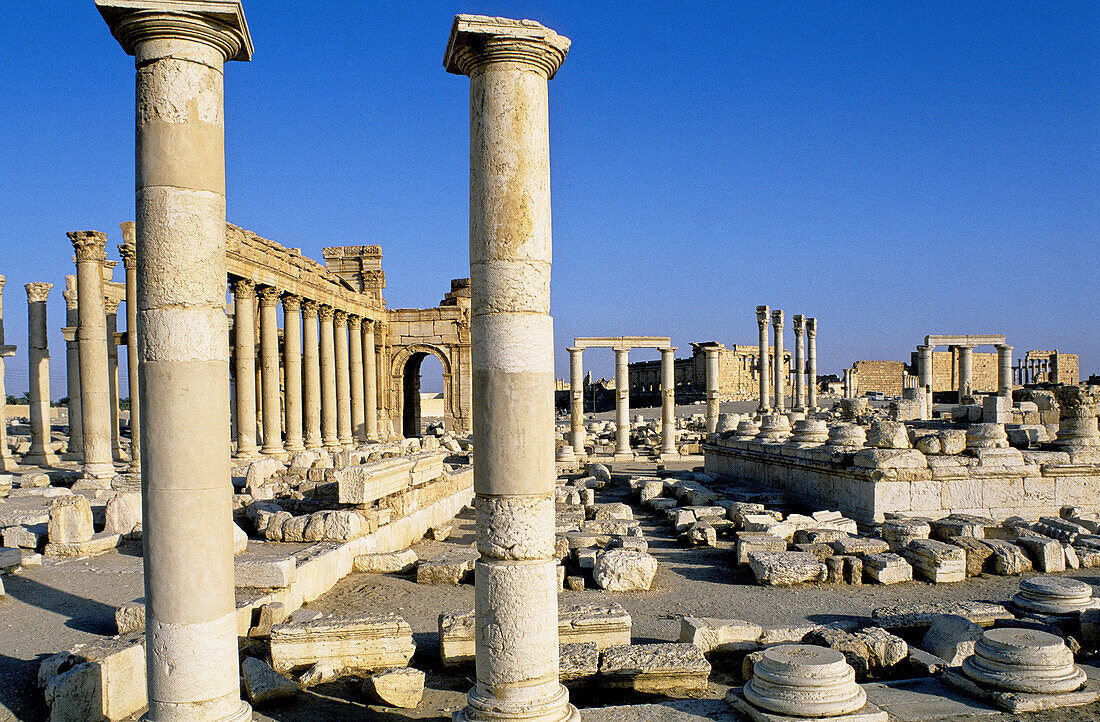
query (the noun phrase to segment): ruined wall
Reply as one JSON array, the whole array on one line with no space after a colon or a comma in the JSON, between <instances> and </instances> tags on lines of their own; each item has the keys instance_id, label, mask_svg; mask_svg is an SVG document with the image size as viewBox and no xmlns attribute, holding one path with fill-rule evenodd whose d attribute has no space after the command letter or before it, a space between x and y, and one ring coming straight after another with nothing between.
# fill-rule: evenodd
<instances>
[{"instance_id":1,"label":"ruined wall","mask_svg":"<svg viewBox=\"0 0 1100 722\"><path fill-rule=\"evenodd\" d=\"M903 391L903 381L906 370L905 363L897 361L859 360L853 364L857 377L858 391L860 395L869 392L880 392L887 396L900 397Z\"/></svg>"},{"instance_id":2,"label":"ruined wall","mask_svg":"<svg viewBox=\"0 0 1100 722\"><path fill-rule=\"evenodd\" d=\"M983 352L973 351L972 356L972 390L976 393L996 393L998 389L998 357L996 352ZM958 390L958 354L956 349L944 351L934 351L932 360L933 370L932 389L934 393ZM917 372L917 355L914 351L911 361L912 374Z\"/></svg>"},{"instance_id":3,"label":"ruined wall","mask_svg":"<svg viewBox=\"0 0 1100 722\"><path fill-rule=\"evenodd\" d=\"M729 348L719 343L719 401L749 400L759 398L759 376L758 347L754 345L735 345ZM705 399L706 389L706 357L705 348L712 344L692 343L692 356L675 359L674 368L676 400L679 405ZM660 384L660 360L633 362L629 364L629 377L631 400L635 406L658 405ZM793 381L791 373L793 364L791 350L784 349L784 366L786 373L786 395L793 394Z\"/></svg>"}]
</instances>

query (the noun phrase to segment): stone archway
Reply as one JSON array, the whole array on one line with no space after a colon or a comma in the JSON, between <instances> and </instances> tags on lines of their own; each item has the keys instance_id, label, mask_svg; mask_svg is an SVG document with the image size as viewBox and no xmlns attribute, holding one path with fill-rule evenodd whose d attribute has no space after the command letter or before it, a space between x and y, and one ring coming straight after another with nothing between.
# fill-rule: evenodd
<instances>
[{"instance_id":1,"label":"stone archway","mask_svg":"<svg viewBox=\"0 0 1100 722\"><path fill-rule=\"evenodd\" d=\"M444 390L444 427L453 431L455 422L451 408L452 397L452 366L449 349L429 344L412 344L402 348L395 354L392 364L391 373L394 402L393 415L395 422L399 420L402 434L405 438L420 436L421 418L420 395L420 374L422 361L429 355L436 357L442 365Z\"/></svg>"}]
</instances>

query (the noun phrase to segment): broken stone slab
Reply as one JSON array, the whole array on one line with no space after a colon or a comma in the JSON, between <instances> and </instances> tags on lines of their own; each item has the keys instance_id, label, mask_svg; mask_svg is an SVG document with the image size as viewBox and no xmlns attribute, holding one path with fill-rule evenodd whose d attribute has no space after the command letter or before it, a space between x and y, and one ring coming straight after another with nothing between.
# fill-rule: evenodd
<instances>
[{"instance_id":1,"label":"broken stone slab","mask_svg":"<svg viewBox=\"0 0 1100 722\"><path fill-rule=\"evenodd\" d=\"M913 571L911 565L902 557L893 553L866 554L862 559L864 572L872 579L881 584L887 585L912 580Z\"/></svg>"},{"instance_id":2,"label":"broken stone slab","mask_svg":"<svg viewBox=\"0 0 1100 722\"><path fill-rule=\"evenodd\" d=\"M369 699L391 707L407 709L414 709L419 706L423 696L425 683L425 673L414 668L398 668L375 673L364 679L362 687L364 693Z\"/></svg>"},{"instance_id":3,"label":"broken stone slab","mask_svg":"<svg viewBox=\"0 0 1100 722\"><path fill-rule=\"evenodd\" d=\"M949 666L956 667L961 665L966 658L973 654L975 644L981 637L984 631L982 627L962 616L951 614L943 614L935 617L920 646L925 651L941 659Z\"/></svg>"},{"instance_id":4,"label":"broken stone slab","mask_svg":"<svg viewBox=\"0 0 1100 722\"><path fill-rule=\"evenodd\" d=\"M77 494L54 498L49 504L48 538L51 544L77 544L90 541L94 535L92 513L88 497Z\"/></svg>"},{"instance_id":5,"label":"broken stone slab","mask_svg":"<svg viewBox=\"0 0 1100 722\"><path fill-rule=\"evenodd\" d=\"M855 632L855 635L867 644L870 654L869 661L871 670L889 669L907 659L909 652L909 648L905 640L879 627L869 627Z\"/></svg>"},{"instance_id":6,"label":"broken stone slab","mask_svg":"<svg viewBox=\"0 0 1100 722\"><path fill-rule=\"evenodd\" d=\"M1073 544L1077 537L1082 534L1089 534L1090 532L1086 527L1057 517L1043 516L1036 523L1031 525L1032 530L1044 536L1068 543Z\"/></svg>"},{"instance_id":7,"label":"broken stone slab","mask_svg":"<svg viewBox=\"0 0 1100 722\"><path fill-rule=\"evenodd\" d=\"M44 551L46 555L62 557L74 557L89 556L105 552L117 547L121 540L120 535L106 532L94 534L87 540L82 542L67 542L59 543L49 542L46 546Z\"/></svg>"},{"instance_id":8,"label":"broken stone slab","mask_svg":"<svg viewBox=\"0 0 1100 722\"><path fill-rule=\"evenodd\" d=\"M252 613L255 623L248 631L248 638L262 638L269 637L274 626L284 622L290 617L290 613L285 604L278 602L270 602L261 606Z\"/></svg>"},{"instance_id":9,"label":"broken stone slab","mask_svg":"<svg viewBox=\"0 0 1100 722\"><path fill-rule=\"evenodd\" d=\"M759 641L764 629L759 625L738 619L722 619L685 616L681 618L679 641L683 643L692 643L706 653L714 652L723 653L742 652L756 649L760 646Z\"/></svg>"},{"instance_id":10,"label":"broken stone slab","mask_svg":"<svg viewBox=\"0 0 1100 722\"><path fill-rule=\"evenodd\" d=\"M268 557L237 557L234 561L234 582L236 587L267 588L282 588L289 587L294 581L296 577L296 561L294 556L272 558Z\"/></svg>"},{"instance_id":11,"label":"broken stone slab","mask_svg":"<svg viewBox=\"0 0 1100 722\"><path fill-rule=\"evenodd\" d=\"M988 539L984 541L993 551L992 565L994 573L1000 575L1017 575L1032 570L1032 563L1027 554L1018 546L1007 541L996 539Z\"/></svg>"},{"instance_id":12,"label":"broken stone slab","mask_svg":"<svg viewBox=\"0 0 1100 722\"><path fill-rule=\"evenodd\" d=\"M821 543L828 544L849 537L847 532L829 528L803 528L795 531L793 538L794 544L810 544Z\"/></svg>"},{"instance_id":13,"label":"broken stone slab","mask_svg":"<svg viewBox=\"0 0 1100 722\"><path fill-rule=\"evenodd\" d=\"M767 533L742 531L736 533L735 553L738 565L743 566L749 564L749 555L754 552L784 552L787 548L787 542L781 537Z\"/></svg>"},{"instance_id":14,"label":"broken stone slab","mask_svg":"<svg viewBox=\"0 0 1100 722\"><path fill-rule=\"evenodd\" d=\"M1033 568L1037 571L1045 573L1062 572L1066 570L1066 560L1064 550L1061 542L1048 538L1036 535L1017 537L1016 544L1027 552L1032 562Z\"/></svg>"},{"instance_id":15,"label":"broken stone slab","mask_svg":"<svg viewBox=\"0 0 1100 722\"><path fill-rule=\"evenodd\" d=\"M18 484L20 489L37 488L45 488L50 486L50 478L47 474L39 472L28 472L19 476Z\"/></svg>"},{"instance_id":16,"label":"broken stone slab","mask_svg":"<svg viewBox=\"0 0 1100 722\"><path fill-rule=\"evenodd\" d=\"M929 580L935 583L946 583L963 581L966 573L966 554L960 547L928 539L914 539L907 547L903 554L916 571Z\"/></svg>"},{"instance_id":17,"label":"broken stone slab","mask_svg":"<svg viewBox=\"0 0 1100 722\"><path fill-rule=\"evenodd\" d=\"M559 680L564 681L573 681L591 678L598 673L599 661L599 648L595 642L579 642L560 645L559 652Z\"/></svg>"},{"instance_id":18,"label":"broken stone slab","mask_svg":"<svg viewBox=\"0 0 1100 722\"><path fill-rule=\"evenodd\" d=\"M942 519L931 521L932 538L945 542L951 542L958 537L972 537L978 539L984 539L986 535L986 528L998 526L994 520L976 516L963 514L952 514Z\"/></svg>"},{"instance_id":19,"label":"broken stone slab","mask_svg":"<svg viewBox=\"0 0 1100 722\"><path fill-rule=\"evenodd\" d=\"M454 530L454 525L453 521L433 527L429 528L427 536L431 539L437 541L444 541L450 537Z\"/></svg>"},{"instance_id":20,"label":"broken stone slab","mask_svg":"<svg viewBox=\"0 0 1100 722\"><path fill-rule=\"evenodd\" d=\"M339 617L326 617L306 622L292 622L276 625L271 632L270 651L274 670L282 672L293 671L321 663L326 663L340 669L373 670L407 666L415 649L410 625L396 613L366 614Z\"/></svg>"},{"instance_id":21,"label":"broken stone slab","mask_svg":"<svg viewBox=\"0 0 1100 722\"><path fill-rule=\"evenodd\" d=\"M832 557L833 553L832 547L825 543L794 543L792 551L798 551L811 554L818 559L823 562Z\"/></svg>"},{"instance_id":22,"label":"broken stone slab","mask_svg":"<svg viewBox=\"0 0 1100 722\"><path fill-rule=\"evenodd\" d=\"M107 639L97 639L72 650L49 657L40 664L38 679L47 704L50 708L50 719L62 722L73 722L89 720L123 720L139 712L147 706L144 634L129 634Z\"/></svg>"},{"instance_id":23,"label":"broken stone slab","mask_svg":"<svg viewBox=\"0 0 1100 722\"><path fill-rule=\"evenodd\" d=\"M416 579L418 584L447 585L457 586L462 584L473 575L476 560L479 556L476 552L472 551L464 554L457 554L448 558L429 560L421 560L417 566Z\"/></svg>"},{"instance_id":24,"label":"broken stone slab","mask_svg":"<svg viewBox=\"0 0 1100 722\"><path fill-rule=\"evenodd\" d=\"M889 519L884 522L881 528L882 537L895 553L905 550L912 541L920 539L929 539L932 528L928 522L917 519Z\"/></svg>"},{"instance_id":25,"label":"broken stone slab","mask_svg":"<svg viewBox=\"0 0 1100 722\"><path fill-rule=\"evenodd\" d=\"M612 688L626 688L639 692L672 696L693 695L707 690L711 666L699 648L692 644L674 643L613 646L606 649L600 654L599 671L603 683Z\"/></svg>"},{"instance_id":26,"label":"broken stone slab","mask_svg":"<svg viewBox=\"0 0 1100 722\"><path fill-rule=\"evenodd\" d=\"M883 553L889 551L889 546L885 540L863 537L845 536L830 542L830 546L836 554L841 555L861 557L871 554Z\"/></svg>"},{"instance_id":27,"label":"broken stone slab","mask_svg":"<svg viewBox=\"0 0 1100 722\"><path fill-rule=\"evenodd\" d=\"M649 590L656 572L658 563L656 558L646 553L624 549L613 549L597 554L593 569L593 578L597 585L608 591L642 591Z\"/></svg>"},{"instance_id":28,"label":"broken stone slab","mask_svg":"<svg viewBox=\"0 0 1100 722\"><path fill-rule=\"evenodd\" d=\"M338 470L332 473L339 487L338 499L341 504L369 504L382 498L409 488L413 485L412 474L415 464L414 460L406 457L384 459Z\"/></svg>"},{"instance_id":29,"label":"broken stone slab","mask_svg":"<svg viewBox=\"0 0 1100 722\"><path fill-rule=\"evenodd\" d=\"M241 663L241 674L244 689L250 703L255 707L263 707L296 697L299 689L296 683L275 671L265 662L253 657L244 657Z\"/></svg>"},{"instance_id":30,"label":"broken stone slab","mask_svg":"<svg viewBox=\"0 0 1100 722\"><path fill-rule=\"evenodd\" d=\"M907 449L911 448L908 432L904 424L900 422L883 420L874 422L866 432L866 446L882 449Z\"/></svg>"},{"instance_id":31,"label":"broken stone slab","mask_svg":"<svg viewBox=\"0 0 1100 722\"><path fill-rule=\"evenodd\" d=\"M966 556L966 576L977 576L986 570L987 563L993 555L993 550L982 541L974 537L960 536L952 539L950 543L962 549Z\"/></svg>"},{"instance_id":32,"label":"broken stone slab","mask_svg":"<svg viewBox=\"0 0 1100 722\"><path fill-rule=\"evenodd\" d=\"M631 508L627 503L616 503L608 503L596 504L593 511L593 519L598 521L634 520L633 512Z\"/></svg>"},{"instance_id":33,"label":"broken stone slab","mask_svg":"<svg viewBox=\"0 0 1100 722\"><path fill-rule=\"evenodd\" d=\"M803 552L751 552L749 556L749 565L755 576L758 583L770 586L789 586L802 583L813 583L825 581L827 574L826 566L811 554Z\"/></svg>"},{"instance_id":34,"label":"broken stone slab","mask_svg":"<svg viewBox=\"0 0 1100 722\"><path fill-rule=\"evenodd\" d=\"M353 564L353 571L367 573L399 573L408 571L416 567L419 561L418 555L412 548L393 552L356 555Z\"/></svg>"},{"instance_id":35,"label":"broken stone slab","mask_svg":"<svg viewBox=\"0 0 1100 722\"><path fill-rule=\"evenodd\" d=\"M133 632L144 632L146 615L145 604L145 599L142 597L123 604L116 608L115 617L117 633L121 635Z\"/></svg>"},{"instance_id":36,"label":"broken stone slab","mask_svg":"<svg viewBox=\"0 0 1100 722\"><path fill-rule=\"evenodd\" d=\"M872 619L875 624L888 630L929 628L938 616L945 615L956 615L961 616L983 627L991 627L995 623L1014 619L1013 614L1002 605L986 602L966 601L955 603L908 603L876 608L872 613Z\"/></svg>"},{"instance_id":37,"label":"broken stone slab","mask_svg":"<svg viewBox=\"0 0 1100 722\"><path fill-rule=\"evenodd\" d=\"M126 492L116 495L107 501L104 509L105 519L104 531L124 535L130 535L142 525L142 509L141 494L136 492Z\"/></svg>"},{"instance_id":38,"label":"broken stone slab","mask_svg":"<svg viewBox=\"0 0 1100 722\"><path fill-rule=\"evenodd\" d=\"M687 544L694 547L716 547L718 543L718 537L716 528L707 522L700 521L691 525L685 534Z\"/></svg>"},{"instance_id":39,"label":"broken stone slab","mask_svg":"<svg viewBox=\"0 0 1100 722\"><path fill-rule=\"evenodd\" d=\"M842 654L847 662L855 671L856 679L865 679L870 669L870 659L871 653L866 641L852 633L845 630L829 627L822 627L812 631L801 640L803 644L817 646L834 650Z\"/></svg>"},{"instance_id":40,"label":"broken stone slab","mask_svg":"<svg viewBox=\"0 0 1100 722\"><path fill-rule=\"evenodd\" d=\"M47 542L47 524L33 524L31 525L20 525L6 527L2 533L3 548L21 548L35 550Z\"/></svg>"}]
</instances>

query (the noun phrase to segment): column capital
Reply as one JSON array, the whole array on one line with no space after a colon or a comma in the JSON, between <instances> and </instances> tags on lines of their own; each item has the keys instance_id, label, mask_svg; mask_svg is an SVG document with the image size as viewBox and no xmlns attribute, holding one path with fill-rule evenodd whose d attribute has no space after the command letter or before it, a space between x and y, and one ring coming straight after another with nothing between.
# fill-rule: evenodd
<instances>
[{"instance_id":1,"label":"column capital","mask_svg":"<svg viewBox=\"0 0 1100 722\"><path fill-rule=\"evenodd\" d=\"M803 330L804 326L804 316L800 314L796 314L791 317L792 325L792 331L796 334L801 334Z\"/></svg>"},{"instance_id":2,"label":"column capital","mask_svg":"<svg viewBox=\"0 0 1100 722\"><path fill-rule=\"evenodd\" d=\"M716 346L708 346L703 349L706 356L711 357L711 356L718 357L720 349ZM670 350L675 350L674 348Z\"/></svg>"},{"instance_id":3,"label":"column capital","mask_svg":"<svg viewBox=\"0 0 1100 722\"><path fill-rule=\"evenodd\" d=\"M333 321L335 309L331 306L324 304L318 304L318 316L323 321Z\"/></svg>"},{"instance_id":4,"label":"column capital","mask_svg":"<svg viewBox=\"0 0 1100 722\"><path fill-rule=\"evenodd\" d=\"M997 351L1009 352L1013 350L1013 346L1005 344L996 345Z\"/></svg>"},{"instance_id":5,"label":"column capital","mask_svg":"<svg viewBox=\"0 0 1100 722\"><path fill-rule=\"evenodd\" d=\"M549 79L553 77L563 62L570 46L570 40L535 21L475 15L460 14L455 16L444 59L444 65L447 72L471 76L478 73L486 66L497 63L506 63L524 66L537 70Z\"/></svg>"},{"instance_id":6,"label":"column capital","mask_svg":"<svg viewBox=\"0 0 1100 722\"><path fill-rule=\"evenodd\" d=\"M767 305L762 305L756 307L756 312L758 324L761 330L766 327L769 322L770 310Z\"/></svg>"},{"instance_id":7,"label":"column capital","mask_svg":"<svg viewBox=\"0 0 1100 722\"><path fill-rule=\"evenodd\" d=\"M628 347L614 347L613 350L616 356L623 355L627 355L631 349Z\"/></svg>"},{"instance_id":8,"label":"column capital","mask_svg":"<svg viewBox=\"0 0 1100 722\"><path fill-rule=\"evenodd\" d=\"M287 294L282 296L281 300L283 305L284 313L292 313L297 312L301 309L302 300L299 296L292 294Z\"/></svg>"},{"instance_id":9,"label":"column capital","mask_svg":"<svg viewBox=\"0 0 1100 722\"><path fill-rule=\"evenodd\" d=\"M6 283L6 277L2 275L0 275L0 291L1 293Z\"/></svg>"},{"instance_id":10,"label":"column capital","mask_svg":"<svg viewBox=\"0 0 1100 722\"><path fill-rule=\"evenodd\" d=\"M233 281L232 286L233 292L235 297L255 297L256 293L255 283L250 279L243 278Z\"/></svg>"},{"instance_id":11,"label":"column capital","mask_svg":"<svg viewBox=\"0 0 1100 722\"><path fill-rule=\"evenodd\" d=\"M777 329L781 329L783 326L784 318L784 314L783 310L778 309L771 312L772 323Z\"/></svg>"},{"instance_id":12,"label":"column capital","mask_svg":"<svg viewBox=\"0 0 1100 722\"><path fill-rule=\"evenodd\" d=\"M677 347L667 347L659 349L662 354L666 354L666 353L670 354L674 353L677 349ZM714 350L717 351L717 349Z\"/></svg>"},{"instance_id":13,"label":"column capital","mask_svg":"<svg viewBox=\"0 0 1100 722\"><path fill-rule=\"evenodd\" d=\"M567 351L571 354L582 354L585 348L581 347L567 347Z\"/></svg>"},{"instance_id":14,"label":"column capital","mask_svg":"<svg viewBox=\"0 0 1100 722\"><path fill-rule=\"evenodd\" d=\"M301 299L301 310L305 319L314 319L318 317L319 311L319 304L315 301L311 299Z\"/></svg>"},{"instance_id":15,"label":"column capital","mask_svg":"<svg viewBox=\"0 0 1100 722\"><path fill-rule=\"evenodd\" d=\"M918 345L917 348L918 352L929 353L935 348L931 345Z\"/></svg>"},{"instance_id":16,"label":"column capital","mask_svg":"<svg viewBox=\"0 0 1100 722\"><path fill-rule=\"evenodd\" d=\"M811 338L816 337L816 318L810 317L805 319L805 330L807 335Z\"/></svg>"},{"instance_id":17,"label":"column capital","mask_svg":"<svg viewBox=\"0 0 1100 722\"><path fill-rule=\"evenodd\" d=\"M66 234L73 244L77 262L93 261L102 262L106 259L105 247L106 243L106 234L98 231L89 230L69 232Z\"/></svg>"},{"instance_id":18,"label":"column capital","mask_svg":"<svg viewBox=\"0 0 1100 722\"><path fill-rule=\"evenodd\" d=\"M361 323L362 332L373 334L378 327L379 322L362 316Z\"/></svg>"},{"instance_id":19,"label":"column capital","mask_svg":"<svg viewBox=\"0 0 1100 722\"><path fill-rule=\"evenodd\" d=\"M353 331L357 331L361 328L362 318L356 315L348 314L347 320L348 328Z\"/></svg>"},{"instance_id":20,"label":"column capital","mask_svg":"<svg viewBox=\"0 0 1100 722\"><path fill-rule=\"evenodd\" d=\"M105 297L104 302L104 306L106 315L115 315L122 300L108 297Z\"/></svg>"},{"instance_id":21,"label":"column capital","mask_svg":"<svg viewBox=\"0 0 1100 722\"><path fill-rule=\"evenodd\" d=\"M40 302L45 302L54 284L46 282L32 282L25 284L25 288L29 303Z\"/></svg>"},{"instance_id":22,"label":"column capital","mask_svg":"<svg viewBox=\"0 0 1100 722\"><path fill-rule=\"evenodd\" d=\"M347 312L339 309L334 309L332 312L332 316L335 324L341 326L346 325L348 317Z\"/></svg>"},{"instance_id":23,"label":"column capital","mask_svg":"<svg viewBox=\"0 0 1100 722\"><path fill-rule=\"evenodd\" d=\"M136 269L136 249L133 243L127 242L117 246L119 252L126 270L131 270Z\"/></svg>"},{"instance_id":24,"label":"column capital","mask_svg":"<svg viewBox=\"0 0 1100 722\"><path fill-rule=\"evenodd\" d=\"M279 302L281 291L275 287L269 286L262 286L257 289L256 294L259 300L259 304L261 308L275 307Z\"/></svg>"},{"instance_id":25,"label":"column capital","mask_svg":"<svg viewBox=\"0 0 1100 722\"><path fill-rule=\"evenodd\" d=\"M206 44L220 51L225 60L250 60L253 47L240 0L96 0L95 4L113 34L127 54L135 55L138 44L148 40L188 40Z\"/></svg>"},{"instance_id":26,"label":"column capital","mask_svg":"<svg viewBox=\"0 0 1100 722\"><path fill-rule=\"evenodd\" d=\"M77 310L78 306L78 293L76 289L67 287L65 291L63 291L62 295L66 303L67 310ZM2 288L2 284L0 284L0 288Z\"/></svg>"}]
</instances>

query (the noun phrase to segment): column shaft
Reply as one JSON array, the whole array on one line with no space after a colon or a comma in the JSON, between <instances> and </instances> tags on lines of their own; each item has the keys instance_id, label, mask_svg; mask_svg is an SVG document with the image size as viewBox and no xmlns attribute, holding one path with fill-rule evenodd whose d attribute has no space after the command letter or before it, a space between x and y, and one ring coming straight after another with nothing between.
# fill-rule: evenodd
<instances>
[{"instance_id":1,"label":"column shaft","mask_svg":"<svg viewBox=\"0 0 1100 722\"><path fill-rule=\"evenodd\" d=\"M280 405L280 387L279 348L277 314L280 292L273 287L264 287L258 293L259 299L261 338L261 364L263 399L263 407L266 411L263 415L263 443L261 454L277 458L285 458L286 453L282 440L282 415Z\"/></svg>"},{"instance_id":2,"label":"column shaft","mask_svg":"<svg viewBox=\"0 0 1100 722\"><path fill-rule=\"evenodd\" d=\"M74 246L77 266L78 322L76 337L78 344L82 426L84 446L84 474L86 478L108 482L116 473L112 462L109 407L106 316L104 306L102 261L105 257L105 234L95 231L67 233Z\"/></svg>"},{"instance_id":3,"label":"column shaft","mask_svg":"<svg viewBox=\"0 0 1100 722\"><path fill-rule=\"evenodd\" d=\"M236 457L243 459L255 457L258 452L256 440L256 391L255 376L256 372L254 322L255 285L250 279L240 279L233 284L234 306L234 346L237 446Z\"/></svg>"},{"instance_id":4,"label":"column shaft","mask_svg":"<svg viewBox=\"0 0 1100 722\"><path fill-rule=\"evenodd\" d=\"M998 395L1005 397L1011 402L1013 385L1012 380L1012 347L1007 345L997 345L998 357Z\"/></svg>"},{"instance_id":5,"label":"column shaft","mask_svg":"<svg viewBox=\"0 0 1100 722\"><path fill-rule=\"evenodd\" d=\"M356 316L349 316L348 321L349 378L350 386L350 410L351 430L354 442L362 443L365 439L364 373L363 366L361 319Z\"/></svg>"},{"instance_id":6,"label":"column shaft","mask_svg":"<svg viewBox=\"0 0 1100 722\"><path fill-rule=\"evenodd\" d=\"M379 437L378 426L378 385L375 340L375 330L376 322L369 319L363 319L362 326L362 345L364 389L365 439L369 441L378 441Z\"/></svg>"},{"instance_id":7,"label":"column shaft","mask_svg":"<svg viewBox=\"0 0 1100 722\"><path fill-rule=\"evenodd\" d=\"M662 440L661 456L677 455L675 424L675 370L674 347L660 349L661 354ZM710 397L708 391L708 415L710 406ZM709 371L709 348L708 350L708 373ZM715 415L715 426L718 421ZM708 429L710 428L708 417Z\"/></svg>"},{"instance_id":8,"label":"column shaft","mask_svg":"<svg viewBox=\"0 0 1100 722\"><path fill-rule=\"evenodd\" d=\"M963 403L964 397L972 395L972 353L973 349L970 347L963 346L958 348L959 383L958 390L958 403Z\"/></svg>"},{"instance_id":9,"label":"column shaft","mask_svg":"<svg viewBox=\"0 0 1100 722\"><path fill-rule=\"evenodd\" d=\"M816 318L807 318L805 322L805 330L807 345L807 380L808 384L807 405L809 410L813 411L817 409L817 363L816 340Z\"/></svg>"},{"instance_id":10,"label":"column shaft","mask_svg":"<svg viewBox=\"0 0 1100 722\"><path fill-rule=\"evenodd\" d=\"M570 416L571 442L575 455L582 457L585 453L585 434L583 408L583 349L571 347L568 349L570 356Z\"/></svg>"},{"instance_id":11,"label":"column shaft","mask_svg":"<svg viewBox=\"0 0 1100 722\"><path fill-rule=\"evenodd\" d=\"M337 386L335 350L334 309L328 306L321 306L319 311L320 331L321 425L322 442L325 447L331 450L338 450L341 446L338 436Z\"/></svg>"},{"instance_id":12,"label":"column shaft","mask_svg":"<svg viewBox=\"0 0 1100 722\"><path fill-rule=\"evenodd\" d=\"M758 306L756 311L757 315L759 334L758 362L759 378L759 404L758 411L762 414L770 411L770 386L771 382L769 357L770 353L769 339L768 335L770 319L770 309L766 306Z\"/></svg>"},{"instance_id":13,"label":"column shaft","mask_svg":"<svg viewBox=\"0 0 1100 722\"><path fill-rule=\"evenodd\" d=\"M298 296L287 295L282 298L284 314L284 402L286 441L285 448L288 453L295 453L305 449L303 430L303 363L300 309L301 301Z\"/></svg>"},{"instance_id":14,"label":"column shaft","mask_svg":"<svg viewBox=\"0 0 1100 722\"><path fill-rule=\"evenodd\" d=\"M339 445L344 448L352 448L354 440L351 415L350 362L347 314L339 310L334 312L333 332L334 338L336 404L337 420L337 435Z\"/></svg>"},{"instance_id":15,"label":"column shaft","mask_svg":"<svg viewBox=\"0 0 1100 722\"><path fill-rule=\"evenodd\" d=\"M720 359L718 347L705 347L705 356L706 398L706 424L707 434L715 433L717 427L719 411L719 363ZM665 358L662 354L662 363Z\"/></svg>"},{"instance_id":16,"label":"column shaft","mask_svg":"<svg viewBox=\"0 0 1100 722\"><path fill-rule=\"evenodd\" d=\"M614 348L615 360L616 408L616 444L615 455L630 455L630 426L629 413L630 409L629 394L629 387L628 348Z\"/></svg>"},{"instance_id":17,"label":"column shaft","mask_svg":"<svg viewBox=\"0 0 1100 722\"><path fill-rule=\"evenodd\" d=\"M792 330L794 337L794 379L795 383L793 405L795 411L804 412L806 403L805 398L805 372L803 331L804 327L804 316L795 314L792 318Z\"/></svg>"},{"instance_id":18,"label":"column shaft","mask_svg":"<svg viewBox=\"0 0 1100 722\"><path fill-rule=\"evenodd\" d=\"M305 418L305 445L307 449L319 448L323 445L321 431L321 379L319 351L319 334L318 327L319 307L316 302L305 299L302 303L303 327L303 390Z\"/></svg>"},{"instance_id":19,"label":"column shaft","mask_svg":"<svg viewBox=\"0 0 1100 722\"><path fill-rule=\"evenodd\" d=\"M128 383L131 445L130 452L130 472L140 473L140 388L138 368L139 358L137 343L138 334L137 327L137 272L134 222L123 222L120 226L122 230L125 243L118 247L124 262L125 277L126 330L127 352L127 375Z\"/></svg>"},{"instance_id":20,"label":"column shaft","mask_svg":"<svg viewBox=\"0 0 1100 722\"><path fill-rule=\"evenodd\" d=\"M774 332L774 396L774 410L778 413L783 413L785 406L786 382L786 369L784 359L783 328L783 310L776 310L771 313Z\"/></svg>"},{"instance_id":21,"label":"column shaft","mask_svg":"<svg viewBox=\"0 0 1100 722\"><path fill-rule=\"evenodd\" d=\"M922 418L929 421L932 417L932 396L931 392L932 384L932 358L933 347L926 345L917 346L918 354L918 378L921 390L922 404Z\"/></svg>"},{"instance_id":22,"label":"column shaft","mask_svg":"<svg viewBox=\"0 0 1100 722\"><path fill-rule=\"evenodd\" d=\"M79 350L76 332L78 325L77 281L75 275L66 275L66 289L63 293L66 303L66 345L66 374L68 405L69 435L65 458L83 463L83 429L80 397Z\"/></svg>"},{"instance_id":23,"label":"column shaft","mask_svg":"<svg viewBox=\"0 0 1100 722\"><path fill-rule=\"evenodd\" d=\"M110 411L110 428L113 460L117 462L125 460L120 438L120 408L119 375L117 332L117 316L118 302L109 299L105 301L106 319L106 331L108 355L108 384Z\"/></svg>"},{"instance_id":24,"label":"column shaft","mask_svg":"<svg viewBox=\"0 0 1100 722\"><path fill-rule=\"evenodd\" d=\"M46 300L52 284L43 282L25 283L28 299L28 352L29 374L29 409L31 440L31 449L22 459L25 464L41 466L53 466L59 462L59 457L54 453L51 443L51 421L49 363L47 336L47 317Z\"/></svg>"}]
</instances>

